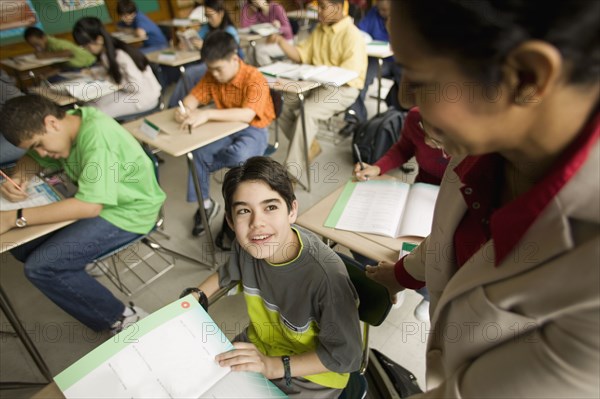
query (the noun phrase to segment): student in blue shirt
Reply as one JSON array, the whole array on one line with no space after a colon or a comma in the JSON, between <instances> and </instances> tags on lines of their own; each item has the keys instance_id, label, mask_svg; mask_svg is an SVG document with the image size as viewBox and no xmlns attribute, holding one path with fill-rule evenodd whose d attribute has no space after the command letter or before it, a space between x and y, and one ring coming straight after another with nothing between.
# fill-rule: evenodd
<instances>
[{"instance_id":1,"label":"student in blue shirt","mask_svg":"<svg viewBox=\"0 0 600 399\"><path fill-rule=\"evenodd\" d=\"M368 67L364 87L361 91L358 98L354 104L347 109L345 117L346 124L338 133L343 136L349 136L353 134L359 123L364 122L367 118L367 113L364 102L369 87L377 75L378 67L378 62L376 58L369 57ZM375 7L372 7L362 20L358 23L357 27L362 31L370 35L373 40L389 42L389 36L386 27L386 22L390 12L391 0L378 0ZM393 79L396 82L400 82L401 68L395 64L393 57L389 57L384 60L382 67L382 77Z\"/></svg>"},{"instance_id":2,"label":"student in blue shirt","mask_svg":"<svg viewBox=\"0 0 600 399\"><path fill-rule=\"evenodd\" d=\"M119 28L129 29L133 29L136 36L148 38L144 42L143 47L139 49L144 54L166 48L169 44L165 36L160 29L152 20L142 13L138 11L136 5L133 0L119 0L117 4L117 13L121 20L117 23Z\"/></svg>"}]
</instances>

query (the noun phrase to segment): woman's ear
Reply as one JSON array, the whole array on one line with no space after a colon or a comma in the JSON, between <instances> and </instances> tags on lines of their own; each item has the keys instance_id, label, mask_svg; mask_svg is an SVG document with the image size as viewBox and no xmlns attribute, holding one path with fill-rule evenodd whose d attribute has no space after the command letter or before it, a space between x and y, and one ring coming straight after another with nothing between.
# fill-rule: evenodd
<instances>
[{"instance_id":1,"label":"woman's ear","mask_svg":"<svg viewBox=\"0 0 600 399\"><path fill-rule=\"evenodd\" d=\"M537 40L531 40L521 44L510 52L506 60L505 68L503 69L504 79L507 83L511 91L513 103L520 106L534 105L540 103L543 99L556 85L560 80L564 72L564 64L562 58L558 49L549 43Z\"/></svg>"}]
</instances>

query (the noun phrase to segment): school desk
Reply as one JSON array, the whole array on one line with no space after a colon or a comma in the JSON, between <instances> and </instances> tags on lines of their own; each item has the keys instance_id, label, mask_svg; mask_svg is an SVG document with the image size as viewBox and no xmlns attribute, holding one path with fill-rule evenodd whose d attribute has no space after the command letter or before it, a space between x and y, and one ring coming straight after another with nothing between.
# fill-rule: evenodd
<instances>
[{"instance_id":1,"label":"school desk","mask_svg":"<svg viewBox=\"0 0 600 399\"><path fill-rule=\"evenodd\" d=\"M185 65L201 60L200 51L183 51L172 48L166 48L168 49L159 50L146 54L146 58L152 63L172 67L179 67L186 92L188 92L192 89L187 86L187 82L185 78Z\"/></svg>"},{"instance_id":2,"label":"school desk","mask_svg":"<svg viewBox=\"0 0 600 399\"><path fill-rule=\"evenodd\" d=\"M174 115L175 109L168 109L145 118L162 130L154 139L143 133L140 129L144 119L140 119L123 125L123 127L133 134L137 139L175 157L186 154L189 169L192 174L202 222L206 229L212 263L206 263L202 260L197 262L213 267L219 266L216 261L214 241L204 206L204 201L199 184L199 178L194 163L194 157L192 151L230 135L248 127L248 123L236 122L209 122L192 129L192 135L185 129L180 129L180 124L175 121Z\"/></svg>"},{"instance_id":3,"label":"school desk","mask_svg":"<svg viewBox=\"0 0 600 399\"><path fill-rule=\"evenodd\" d=\"M364 256L378 261L383 260L394 263L399 259L399 254L402 246L403 240L399 238L393 238L372 234L351 232L332 228L324 226L325 221L336 202L344 187L342 186L309 209L300 215L295 223L327 239L339 244ZM419 243L411 239L410 242Z\"/></svg>"},{"instance_id":4,"label":"school desk","mask_svg":"<svg viewBox=\"0 0 600 399\"><path fill-rule=\"evenodd\" d=\"M240 41L240 47L247 49L249 47L253 55L254 62L256 62L256 48L257 42L265 37L259 34L251 32L249 28L239 29L238 33Z\"/></svg>"},{"instance_id":5,"label":"school desk","mask_svg":"<svg viewBox=\"0 0 600 399\"><path fill-rule=\"evenodd\" d=\"M133 45L134 47L138 47L142 45L145 40L147 40L147 37L141 37L134 34L130 32L122 31L116 31L111 33L111 36L120 40L129 45Z\"/></svg>"},{"instance_id":6,"label":"school desk","mask_svg":"<svg viewBox=\"0 0 600 399\"><path fill-rule=\"evenodd\" d=\"M37 81L38 79L36 72L40 73L41 71L51 69L52 65L63 63L69 60L69 57L56 57L44 59L38 59L34 53L8 58L1 59L0 63L6 68L8 72L16 77L19 86L23 91L25 88L24 81L30 79Z\"/></svg>"},{"instance_id":7,"label":"school desk","mask_svg":"<svg viewBox=\"0 0 600 399\"><path fill-rule=\"evenodd\" d=\"M28 93L35 94L45 97L49 99L54 102L60 106L66 106L76 104L78 100L70 95L53 90L46 86L35 86L27 89Z\"/></svg>"},{"instance_id":8,"label":"school desk","mask_svg":"<svg viewBox=\"0 0 600 399\"><path fill-rule=\"evenodd\" d=\"M393 56L393 52L390 47L388 42L379 42L375 41L367 44L367 56L369 57L376 58L378 63L378 72L377 76L378 80L377 101L377 114L380 114L381 96L382 67L383 65L384 59Z\"/></svg>"}]
</instances>

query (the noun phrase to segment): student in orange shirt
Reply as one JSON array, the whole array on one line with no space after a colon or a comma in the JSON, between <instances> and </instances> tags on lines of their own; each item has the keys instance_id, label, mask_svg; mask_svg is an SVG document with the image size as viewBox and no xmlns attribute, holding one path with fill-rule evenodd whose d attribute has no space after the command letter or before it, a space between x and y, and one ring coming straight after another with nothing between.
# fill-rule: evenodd
<instances>
[{"instance_id":1,"label":"student in orange shirt","mask_svg":"<svg viewBox=\"0 0 600 399\"><path fill-rule=\"evenodd\" d=\"M209 197L209 174L224 167L234 167L251 157L263 154L268 144L268 127L275 117L274 107L266 80L257 69L244 63L237 54L238 47L236 41L231 35L223 31L214 31L206 37L200 54L209 71L183 100L185 112L178 108L175 117L178 122L195 127L210 121L236 121L248 123L248 127L238 132L198 149L193 152L195 163L200 180L200 184L209 222L218 214L219 205ZM193 235L198 236L204 233L205 228L202 224L199 212L195 212ZM186 199L190 202L197 201L192 178L190 174L188 184L188 195ZM197 109L199 105L208 104L213 99L217 109Z\"/></svg>"}]
</instances>

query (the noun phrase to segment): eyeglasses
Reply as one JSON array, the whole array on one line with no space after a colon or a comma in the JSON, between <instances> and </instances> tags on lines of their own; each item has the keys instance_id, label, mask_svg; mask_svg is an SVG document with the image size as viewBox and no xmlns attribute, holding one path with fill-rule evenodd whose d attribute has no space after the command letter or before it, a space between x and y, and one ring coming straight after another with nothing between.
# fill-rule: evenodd
<instances>
[{"instance_id":1,"label":"eyeglasses","mask_svg":"<svg viewBox=\"0 0 600 399\"><path fill-rule=\"evenodd\" d=\"M447 159L449 156L445 151L442 143L435 139L430 136L427 132L421 120L418 123L419 128L423 131L425 144L431 147L436 149L441 150L443 157Z\"/></svg>"}]
</instances>

